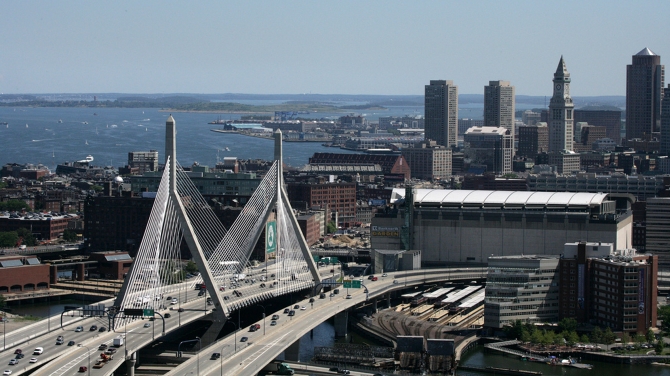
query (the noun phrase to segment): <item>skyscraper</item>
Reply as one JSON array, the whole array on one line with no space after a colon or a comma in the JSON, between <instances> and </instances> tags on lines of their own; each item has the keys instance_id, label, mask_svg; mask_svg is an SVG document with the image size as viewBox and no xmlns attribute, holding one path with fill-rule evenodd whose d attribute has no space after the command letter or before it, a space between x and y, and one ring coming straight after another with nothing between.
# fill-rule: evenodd
<instances>
[{"instance_id":1,"label":"skyscraper","mask_svg":"<svg viewBox=\"0 0 670 376\"><path fill-rule=\"evenodd\" d=\"M660 64L660 56L645 48L632 57L632 64L627 66L626 109L626 139L641 138L649 138L652 132L660 130L661 103L663 95L662 91L664 84L664 66Z\"/></svg>"},{"instance_id":2,"label":"skyscraper","mask_svg":"<svg viewBox=\"0 0 670 376\"><path fill-rule=\"evenodd\" d=\"M489 81L489 85L485 86L484 101L484 126L493 127L502 127L510 131L510 135L514 138L515 134L514 121L515 123L515 87L510 85L509 81Z\"/></svg>"},{"instance_id":3,"label":"skyscraper","mask_svg":"<svg viewBox=\"0 0 670 376\"><path fill-rule=\"evenodd\" d=\"M439 80L431 80L429 85L425 85L425 138L436 141L438 145L442 145L448 147L455 147L457 143L458 111L458 87L453 85L453 81Z\"/></svg>"},{"instance_id":4,"label":"skyscraper","mask_svg":"<svg viewBox=\"0 0 670 376\"><path fill-rule=\"evenodd\" d=\"M569 93L569 88L571 80L566 65L562 56L561 56L553 81L554 85L553 94L549 107L549 152L560 152L564 150L573 151L573 111L574 105Z\"/></svg>"},{"instance_id":5,"label":"skyscraper","mask_svg":"<svg viewBox=\"0 0 670 376\"><path fill-rule=\"evenodd\" d=\"M670 84L668 84L667 88L664 89L664 95L662 103L661 122L661 138L660 149L659 151L661 155L670 155Z\"/></svg>"}]
</instances>

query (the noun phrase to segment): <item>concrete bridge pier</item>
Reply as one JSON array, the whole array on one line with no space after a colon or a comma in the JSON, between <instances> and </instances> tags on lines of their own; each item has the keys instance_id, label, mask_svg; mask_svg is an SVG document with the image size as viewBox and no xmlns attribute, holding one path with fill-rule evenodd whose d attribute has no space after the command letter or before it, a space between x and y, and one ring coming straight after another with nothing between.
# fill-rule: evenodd
<instances>
[{"instance_id":1,"label":"concrete bridge pier","mask_svg":"<svg viewBox=\"0 0 670 376\"><path fill-rule=\"evenodd\" d=\"M348 332L348 311L345 310L338 313L334 316L334 320L335 334L336 337L346 337Z\"/></svg>"},{"instance_id":2,"label":"concrete bridge pier","mask_svg":"<svg viewBox=\"0 0 670 376\"><path fill-rule=\"evenodd\" d=\"M127 375L130 376L134 376L135 367L137 360L136 355L137 357L136 352L133 352L130 356L126 361Z\"/></svg>"},{"instance_id":3,"label":"concrete bridge pier","mask_svg":"<svg viewBox=\"0 0 670 376\"><path fill-rule=\"evenodd\" d=\"M293 362L298 362L300 361L299 356L300 343L300 339L299 339L295 341L295 342L285 349L285 360Z\"/></svg>"},{"instance_id":4,"label":"concrete bridge pier","mask_svg":"<svg viewBox=\"0 0 670 376\"><path fill-rule=\"evenodd\" d=\"M378 301L376 297L373 301L373 312L376 313L378 312Z\"/></svg>"}]
</instances>

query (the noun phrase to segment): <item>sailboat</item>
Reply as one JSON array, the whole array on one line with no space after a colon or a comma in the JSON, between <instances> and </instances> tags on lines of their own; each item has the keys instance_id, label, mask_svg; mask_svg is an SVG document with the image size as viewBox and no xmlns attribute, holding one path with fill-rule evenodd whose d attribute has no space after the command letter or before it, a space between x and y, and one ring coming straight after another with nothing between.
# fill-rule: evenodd
<instances>
[{"instance_id":1,"label":"sailboat","mask_svg":"<svg viewBox=\"0 0 670 376\"><path fill-rule=\"evenodd\" d=\"M26 124L26 128L29 128L28 124Z\"/></svg>"},{"instance_id":2,"label":"sailboat","mask_svg":"<svg viewBox=\"0 0 670 376\"><path fill-rule=\"evenodd\" d=\"M99 133L96 125L96 134L100 134Z\"/></svg>"},{"instance_id":3,"label":"sailboat","mask_svg":"<svg viewBox=\"0 0 670 376\"><path fill-rule=\"evenodd\" d=\"M55 151L52 150L52 158L55 158Z\"/></svg>"},{"instance_id":4,"label":"sailboat","mask_svg":"<svg viewBox=\"0 0 670 376\"><path fill-rule=\"evenodd\" d=\"M85 145L88 145L87 139L85 142Z\"/></svg>"}]
</instances>

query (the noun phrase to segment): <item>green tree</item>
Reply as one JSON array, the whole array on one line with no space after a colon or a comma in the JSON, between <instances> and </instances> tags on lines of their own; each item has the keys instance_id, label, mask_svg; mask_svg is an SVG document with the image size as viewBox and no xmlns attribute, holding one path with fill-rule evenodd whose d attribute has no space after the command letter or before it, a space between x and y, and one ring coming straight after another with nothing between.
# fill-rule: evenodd
<instances>
[{"instance_id":1,"label":"green tree","mask_svg":"<svg viewBox=\"0 0 670 376\"><path fill-rule=\"evenodd\" d=\"M192 274L198 271L198 267L197 267L196 263L191 260L185 265L184 270L186 273L190 273Z\"/></svg>"},{"instance_id":2,"label":"green tree","mask_svg":"<svg viewBox=\"0 0 670 376\"><path fill-rule=\"evenodd\" d=\"M635 335L634 339L636 343L640 346L645 342L646 338L645 336L639 333Z\"/></svg>"},{"instance_id":3,"label":"green tree","mask_svg":"<svg viewBox=\"0 0 670 376\"><path fill-rule=\"evenodd\" d=\"M20 200L9 200L4 202L0 202L0 210L3 211L17 211L30 210L30 206L24 201Z\"/></svg>"},{"instance_id":4,"label":"green tree","mask_svg":"<svg viewBox=\"0 0 670 376\"><path fill-rule=\"evenodd\" d=\"M327 224L327 233L331 234L337 232L337 227L334 221L329 221Z\"/></svg>"},{"instance_id":5,"label":"green tree","mask_svg":"<svg viewBox=\"0 0 670 376\"><path fill-rule=\"evenodd\" d=\"M566 338L567 344L570 346L574 346L578 341L579 343L580 338L576 331L571 331L568 333L568 337Z\"/></svg>"},{"instance_id":6,"label":"green tree","mask_svg":"<svg viewBox=\"0 0 670 376\"><path fill-rule=\"evenodd\" d=\"M631 339L628 333L624 332L623 331L622 338L622 344L626 345L627 344L629 343Z\"/></svg>"},{"instance_id":7,"label":"green tree","mask_svg":"<svg viewBox=\"0 0 670 376\"><path fill-rule=\"evenodd\" d=\"M0 232L0 247L14 247L17 245L19 238L17 233L13 231L9 232Z\"/></svg>"},{"instance_id":8,"label":"green tree","mask_svg":"<svg viewBox=\"0 0 670 376\"><path fill-rule=\"evenodd\" d=\"M616 339L616 336L612 331L610 327L607 327L607 328L603 334L602 339L604 344L608 345L608 346L614 343Z\"/></svg>"},{"instance_id":9,"label":"green tree","mask_svg":"<svg viewBox=\"0 0 670 376\"><path fill-rule=\"evenodd\" d=\"M28 246L33 246L37 245L37 241L29 230L25 228L19 228L16 232L18 236L22 239L22 244Z\"/></svg>"},{"instance_id":10,"label":"green tree","mask_svg":"<svg viewBox=\"0 0 670 376\"><path fill-rule=\"evenodd\" d=\"M546 345L551 344L549 343L554 343L555 334L553 331L549 331L543 330L542 335L543 338L542 339L541 344Z\"/></svg>"},{"instance_id":11,"label":"green tree","mask_svg":"<svg viewBox=\"0 0 670 376\"><path fill-rule=\"evenodd\" d=\"M655 351L657 355L661 355L663 353L665 345L663 339L661 339L657 341L655 347Z\"/></svg>"},{"instance_id":12,"label":"green tree","mask_svg":"<svg viewBox=\"0 0 670 376\"><path fill-rule=\"evenodd\" d=\"M543 343L544 339L544 337L540 331L538 330L536 330L536 331L532 333L530 342L533 344L539 344Z\"/></svg>"},{"instance_id":13,"label":"green tree","mask_svg":"<svg viewBox=\"0 0 670 376\"><path fill-rule=\"evenodd\" d=\"M0 295L0 308L5 308L6 304L6 299L4 295Z\"/></svg>"},{"instance_id":14,"label":"green tree","mask_svg":"<svg viewBox=\"0 0 670 376\"><path fill-rule=\"evenodd\" d=\"M558 327L560 332L564 332L562 331L569 332L574 331L576 330L578 325L577 321L573 318L564 318L559 322Z\"/></svg>"},{"instance_id":15,"label":"green tree","mask_svg":"<svg viewBox=\"0 0 670 376\"><path fill-rule=\"evenodd\" d=\"M649 329L648 330L646 334L646 341L651 344L652 343L656 340L655 333L654 334L653 330Z\"/></svg>"},{"instance_id":16,"label":"green tree","mask_svg":"<svg viewBox=\"0 0 670 376\"><path fill-rule=\"evenodd\" d=\"M584 334L580 337L580 341L583 343L589 343L590 341L589 337L587 336L589 335Z\"/></svg>"},{"instance_id":17,"label":"green tree","mask_svg":"<svg viewBox=\"0 0 670 376\"><path fill-rule=\"evenodd\" d=\"M74 230L66 229L63 233L63 240L67 241L68 242L73 242L77 240L77 234Z\"/></svg>"},{"instance_id":18,"label":"green tree","mask_svg":"<svg viewBox=\"0 0 670 376\"><path fill-rule=\"evenodd\" d=\"M531 342L531 335L529 331L525 330L523 330L519 339L523 342L526 343Z\"/></svg>"},{"instance_id":19,"label":"green tree","mask_svg":"<svg viewBox=\"0 0 670 376\"><path fill-rule=\"evenodd\" d=\"M599 344L599 343L603 343L603 333L600 327L596 326L592 332L591 335L591 342Z\"/></svg>"}]
</instances>

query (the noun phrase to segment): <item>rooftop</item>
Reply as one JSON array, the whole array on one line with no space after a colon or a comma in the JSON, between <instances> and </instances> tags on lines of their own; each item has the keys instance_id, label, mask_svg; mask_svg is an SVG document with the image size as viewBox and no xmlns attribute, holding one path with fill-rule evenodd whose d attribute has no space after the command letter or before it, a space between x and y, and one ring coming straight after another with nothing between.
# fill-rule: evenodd
<instances>
[{"instance_id":1,"label":"rooftop","mask_svg":"<svg viewBox=\"0 0 670 376\"><path fill-rule=\"evenodd\" d=\"M636 54L636 56L657 56L656 54L646 47Z\"/></svg>"}]
</instances>

